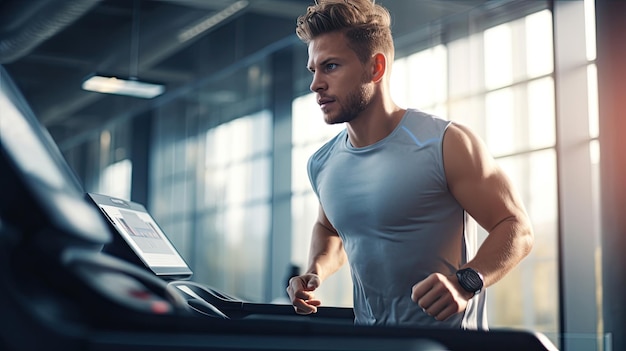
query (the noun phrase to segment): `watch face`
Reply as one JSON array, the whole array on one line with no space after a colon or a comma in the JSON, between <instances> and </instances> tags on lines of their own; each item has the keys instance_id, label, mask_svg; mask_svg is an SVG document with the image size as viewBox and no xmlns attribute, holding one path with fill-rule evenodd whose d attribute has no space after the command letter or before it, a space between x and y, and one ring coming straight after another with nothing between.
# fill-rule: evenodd
<instances>
[{"instance_id":1,"label":"watch face","mask_svg":"<svg viewBox=\"0 0 626 351\"><path fill-rule=\"evenodd\" d=\"M476 271L470 268L466 268L458 271L457 276L459 283L466 291L471 292L476 294L479 293L483 286L483 280L480 274Z\"/></svg>"}]
</instances>

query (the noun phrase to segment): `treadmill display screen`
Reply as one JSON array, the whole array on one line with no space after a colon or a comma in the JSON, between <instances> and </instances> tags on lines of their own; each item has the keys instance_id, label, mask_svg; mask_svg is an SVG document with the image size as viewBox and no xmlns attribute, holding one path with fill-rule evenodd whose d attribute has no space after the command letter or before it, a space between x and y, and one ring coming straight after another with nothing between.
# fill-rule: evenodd
<instances>
[{"instance_id":1,"label":"treadmill display screen","mask_svg":"<svg viewBox=\"0 0 626 351\"><path fill-rule=\"evenodd\" d=\"M153 218L142 204L117 198L102 194L88 193L88 196L101 211L111 225L118 233L121 240L112 242L111 252L115 252L125 259L130 254L130 259L136 263L140 263L155 274L165 279L178 279L190 277L193 273L185 261ZM132 252L126 250L116 251L126 247Z\"/></svg>"},{"instance_id":2,"label":"treadmill display screen","mask_svg":"<svg viewBox=\"0 0 626 351\"><path fill-rule=\"evenodd\" d=\"M123 235L127 242L146 264L151 267L187 267L186 263L179 255L152 218L148 213L125 209L112 206L100 205L100 208L104 211L121 235Z\"/></svg>"}]
</instances>

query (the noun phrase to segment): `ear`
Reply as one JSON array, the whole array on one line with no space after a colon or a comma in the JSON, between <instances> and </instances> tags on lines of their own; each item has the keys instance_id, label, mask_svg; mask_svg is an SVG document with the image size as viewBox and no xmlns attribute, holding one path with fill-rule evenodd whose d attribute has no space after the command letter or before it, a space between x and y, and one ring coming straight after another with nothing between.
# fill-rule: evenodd
<instances>
[{"instance_id":1,"label":"ear","mask_svg":"<svg viewBox=\"0 0 626 351\"><path fill-rule=\"evenodd\" d=\"M387 62L385 55L381 53L378 53L373 56L372 61L372 81L377 82L378 82L382 79L386 72L386 60Z\"/></svg>"}]
</instances>

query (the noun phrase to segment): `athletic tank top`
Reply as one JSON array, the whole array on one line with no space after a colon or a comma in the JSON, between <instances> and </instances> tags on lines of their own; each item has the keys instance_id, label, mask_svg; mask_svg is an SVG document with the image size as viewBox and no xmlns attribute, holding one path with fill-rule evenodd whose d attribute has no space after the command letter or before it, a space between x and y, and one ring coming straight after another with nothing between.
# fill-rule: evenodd
<instances>
[{"instance_id":1,"label":"athletic tank top","mask_svg":"<svg viewBox=\"0 0 626 351\"><path fill-rule=\"evenodd\" d=\"M444 328L487 329L485 305L485 291L471 299L465 312L455 315L444 321L437 321L425 313L411 298L412 286L434 272L452 276L474 254L476 247L476 233L468 230L466 213L449 191L443 167L442 139L450 122L410 108L392 133L377 143L361 148L351 147L346 129L342 131L311 156L308 165L309 179L329 220L341 237L347 254L352 277L355 323L366 325L391 325Z\"/></svg>"}]
</instances>

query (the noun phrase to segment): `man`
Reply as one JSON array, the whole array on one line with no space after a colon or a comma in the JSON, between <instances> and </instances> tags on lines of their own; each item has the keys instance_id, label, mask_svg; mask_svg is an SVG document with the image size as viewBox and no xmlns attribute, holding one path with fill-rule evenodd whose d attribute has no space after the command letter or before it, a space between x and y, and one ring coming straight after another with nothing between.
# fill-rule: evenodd
<instances>
[{"instance_id":1,"label":"man","mask_svg":"<svg viewBox=\"0 0 626 351\"><path fill-rule=\"evenodd\" d=\"M401 109L390 98L389 80L394 51L388 10L370 0L318 0L297 22L297 36L308 45L308 68L313 74L310 90L315 92L326 123L345 123L347 128L318 150L309 160L308 169L311 182L320 204L318 217L313 229L308 267L304 274L290 279L287 291L297 314L314 313L322 302L314 298L314 290L345 263L349 262L353 283L355 323L369 325L397 325L440 328L487 329L484 288L497 282L530 252L533 242L533 234L525 209L508 179L490 155L482 141L469 128L411 109ZM465 223L468 215L490 233L474 256L475 233L471 236Z\"/></svg>"}]
</instances>

